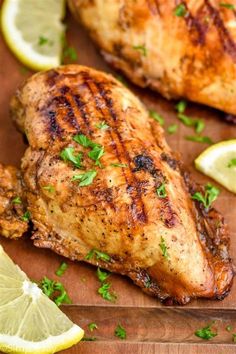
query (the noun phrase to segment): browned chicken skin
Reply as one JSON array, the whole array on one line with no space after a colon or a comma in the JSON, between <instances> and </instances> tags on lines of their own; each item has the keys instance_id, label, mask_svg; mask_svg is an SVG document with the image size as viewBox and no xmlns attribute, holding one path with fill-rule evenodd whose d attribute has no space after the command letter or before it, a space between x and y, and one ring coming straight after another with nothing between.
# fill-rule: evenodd
<instances>
[{"instance_id":1,"label":"browned chicken skin","mask_svg":"<svg viewBox=\"0 0 236 354\"><path fill-rule=\"evenodd\" d=\"M160 0L111 0L107 1L101 0L69 0L70 7L75 15L89 31L92 37L99 47L106 60L116 68L122 71L135 83L143 87L149 87L159 92L168 99L184 97L190 100L205 104L235 115L236 109L236 1L204 0L188 1ZM176 8L180 3L183 9L177 12L182 15L176 15ZM235 6L235 10L222 5L228 3Z\"/></svg>"},{"instance_id":2,"label":"browned chicken skin","mask_svg":"<svg viewBox=\"0 0 236 354\"><path fill-rule=\"evenodd\" d=\"M197 187L193 185L165 141L162 128L155 122L155 133L148 120L148 113L141 103L133 94L110 75L81 66L69 65L51 71L35 74L18 90L11 103L11 110L15 121L28 138L29 146L23 158L21 168L25 194L34 227L33 239L36 246L49 248L60 254L75 260L86 260L93 264L128 276L148 293L158 297L163 301L183 304L196 297L221 298L230 290L233 274L231 261L228 254L228 232L221 216L212 208L208 213L190 198ZM100 167L88 154L92 148L84 147L73 139L76 134L83 134L93 142L104 147L104 154L100 159ZM67 147L73 147L74 157L82 152L81 168L76 167L74 163L62 159L61 152ZM79 186L80 180L73 180L73 176L82 174L89 171L96 171L96 177L86 186ZM167 193L162 198L157 195L156 191L163 183ZM105 260L93 252L85 259L91 250L97 250L109 256Z\"/></svg>"}]
</instances>

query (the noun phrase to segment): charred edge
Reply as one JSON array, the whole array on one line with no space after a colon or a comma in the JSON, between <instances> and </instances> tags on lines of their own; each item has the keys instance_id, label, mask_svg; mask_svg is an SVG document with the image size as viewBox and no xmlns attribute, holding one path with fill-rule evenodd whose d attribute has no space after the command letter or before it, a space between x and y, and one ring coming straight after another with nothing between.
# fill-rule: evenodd
<instances>
[{"instance_id":1,"label":"charred edge","mask_svg":"<svg viewBox=\"0 0 236 354\"><path fill-rule=\"evenodd\" d=\"M46 81L46 82L49 87L53 87L56 83L56 79L58 78L59 74L56 70L51 70L47 72Z\"/></svg>"},{"instance_id":2,"label":"charred edge","mask_svg":"<svg viewBox=\"0 0 236 354\"><path fill-rule=\"evenodd\" d=\"M51 102L51 104L55 104L61 106L67 110L67 115L65 116L63 116L63 120L68 123L74 128L79 131L80 127L74 114L74 112L70 102L69 101L65 96L57 96L56 98L55 96Z\"/></svg>"},{"instance_id":3,"label":"charred edge","mask_svg":"<svg viewBox=\"0 0 236 354\"><path fill-rule=\"evenodd\" d=\"M150 10L150 11L154 16L159 15L160 17L161 13L160 12L158 0L147 0L147 5Z\"/></svg>"},{"instance_id":4,"label":"charred edge","mask_svg":"<svg viewBox=\"0 0 236 354\"><path fill-rule=\"evenodd\" d=\"M171 228L175 226L176 222L176 213L173 211L169 201L167 198L163 198L162 201L163 206L160 212L161 212L161 221L162 219L166 227Z\"/></svg>"},{"instance_id":5,"label":"charred edge","mask_svg":"<svg viewBox=\"0 0 236 354\"><path fill-rule=\"evenodd\" d=\"M220 12L215 8L213 7L209 1L210 0L205 0L205 3L208 9L209 13L218 32L224 51L225 51L231 56L234 61L236 60L236 44L231 37L230 33L224 25L223 21L220 16Z\"/></svg>"},{"instance_id":6,"label":"charred edge","mask_svg":"<svg viewBox=\"0 0 236 354\"><path fill-rule=\"evenodd\" d=\"M116 134L119 140L124 153L130 165L131 160L127 150L126 149L121 136L118 131L117 126L117 118L116 113L113 106L113 102L111 98L106 96L109 91L106 91L101 83L97 82L91 78L87 72L82 72L83 78L87 83L95 100L96 108L101 111L105 117L104 109L108 110L113 121L112 127ZM147 217L144 209L144 205L140 194L136 187L136 196L129 192L132 202L131 208L135 215L135 219L136 219L144 223L147 222ZM124 168L122 172L128 186L132 184L136 185L137 182L135 177L132 172L129 177L131 177L133 181L128 181ZM112 132L109 130L110 137L115 150L118 161L121 162L121 157L118 150L117 146L112 136ZM96 98L96 94L100 96L106 104L106 106L102 103Z\"/></svg>"},{"instance_id":7,"label":"charred edge","mask_svg":"<svg viewBox=\"0 0 236 354\"><path fill-rule=\"evenodd\" d=\"M171 169L172 168L174 170L179 170L180 165L178 161L167 154L163 152L162 154L161 152L161 160L167 163Z\"/></svg>"},{"instance_id":8,"label":"charred edge","mask_svg":"<svg viewBox=\"0 0 236 354\"><path fill-rule=\"evenodd\" d=\"M90 124L86 111L86 104L82 101L81 97L77 94L76 94L74 95L73 96L74 102L75 102L80 112L82 118L87 128L89 136L90 135L91 135L93 131L92 130L90 126Z\"/></svg>"}]
</instances>

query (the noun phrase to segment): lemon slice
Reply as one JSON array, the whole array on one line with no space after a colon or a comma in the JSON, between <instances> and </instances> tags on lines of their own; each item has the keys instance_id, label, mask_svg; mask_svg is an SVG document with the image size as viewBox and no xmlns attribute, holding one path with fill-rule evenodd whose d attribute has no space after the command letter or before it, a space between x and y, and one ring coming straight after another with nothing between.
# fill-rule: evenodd
<instances>
[{"instance_id":1,"label":"lemon slice","mask_svg":"<svg viewBox=\"0 0 236 354\"><path fill-rule=\"evenodd\" d=\"M65 349L80 341L85 332L78 326L72 323L66 315L41 291L36 284L31 282L23 271L9 258L0 245L0 351L17 354L20 353L54 353L57 351Z\"/></svg>"},{"instance_id":2,"label":"lemon slice","mask_svg":"<svg viewBox=\"0 0 236 354\"><path fill-rule=\"evenodd\" d=\"M27 66L34 70L41 70L48 69L60 65L62 52L62 38L64 34L65 28L61 21L63 19L65 12L65 0L5 0L3 3L1 13L1 27L3 35L9 47L19 60Z\"/></svg>"},{"instance_id":3,"label":"lemon slice","mask_svg":"<svg viewBox=\"0 0 236 354\"><path fill-rule=\"evenodd\" d=\"M233 140L223 141L213 145L205 150L195 161L195 165L198 170L210 177L219 183L232 192L236 193L236 139Z\"/></svg>"}]
</instances>

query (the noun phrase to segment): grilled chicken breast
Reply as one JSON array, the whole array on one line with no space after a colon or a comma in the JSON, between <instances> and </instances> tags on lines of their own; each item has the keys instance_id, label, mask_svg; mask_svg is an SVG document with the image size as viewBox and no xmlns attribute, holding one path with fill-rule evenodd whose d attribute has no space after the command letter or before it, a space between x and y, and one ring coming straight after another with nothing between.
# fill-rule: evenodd
<instances>
[{"instance_id":1,"label":"grilled chicken breast","mask_svg":"<svg viewBox=\"0 0 236 354\"><path fill-rule=\"evenodd\" d=\"M178 303L183 304L196 297L223 298L230 288L233 276L231 261L228 254L228 232L221 216L213 208L206 212L199 203L191 200L191 195L200 188L193 185L165 141L162 128L155 122L156 131L155 135L148 120L148 112L141 103L133 94L110 75L81 66L69 65L51 71L38 73L27 80L12 99L11 110L14 119L28 138L29 146L23 158L21 167L24 191L34 228L33 239L36 246L49 248L62 255L75 260L84 260L112 271L126 275L147 292L168 303Z\"/></svg>"},{"instance_id":2,"label":"grilled chicken breast","mask_svg":"<svg viewBox=\"0 0 236 354\"><path fill-rule=\"evenodd\" d=\"M130 80L142 87L149 87L161 93L164 97L177 99L181 97L211 106L232 114L236 114L236 1L204 0L189 1L157 0L92 0L69 0L71 10L88 30L107 61L128 76Z\"/></svg>"}]
</instances>

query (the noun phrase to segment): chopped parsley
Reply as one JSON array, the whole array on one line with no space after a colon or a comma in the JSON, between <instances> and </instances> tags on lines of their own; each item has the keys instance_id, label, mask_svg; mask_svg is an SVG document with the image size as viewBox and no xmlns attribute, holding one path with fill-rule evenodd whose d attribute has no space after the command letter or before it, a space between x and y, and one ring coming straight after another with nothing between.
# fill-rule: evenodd
<instances>
[{"instance_id":1,"label":"chopped parsley","mask_svg":"<svg viewBox=\"0 0 236 354\"><path fill-rule=\"evenodd\" d=\"M98 329L98 327L96 323L89 323L88 326L89 330L92 332L96 329Z\"/></svg>"},{"instance_id":2,"label":"chopped parsley","mask_svg":"<svg viewBox=\"0 0 236 354\"><path fill-rule=\"evenodd\" d=\"M104 130L105 130L109 128L109 125L104 121L101 122L95 126L99 129Z\"/></svg>"},{"instance_id":3,"label":"chopped parsley","mask_svg":"<svg viewBox=\"0 0 236 354\"><path fill-rule=\"evenodd\" d=\"M197 192L192 195L192 199L196 200L200 202L204 205L206 211L217 198L220 193L220 190L216 187L208 183L205 187L205 192L204 196L201 192Z\"/></svg>"},{"instance_id":4,"label":"chopped parsley","mask_svg":"<svg viewBox=\"0 0 236 354\"><path fill-rule=\"evenodd\" d=\"M235 167L236 167L236 158L234 158L230 160L227 166L228 168Z\"/></svg>"},{"instance_id":5,"label":"chopped parsley","mask_svg":"<svg viewBox=\"0 0 236 354\"><path fill-rule=\"evenodd\" d=\"M170 134L174 134L177 130L178 129L178 125L177 124L173 124L171 125L167 128L167 132Z\"/></svg>"},{"instance_id":6,"label":"chopped parsley","mask_svg":"<svg viewBox=\"0 0 236 354\"><path fill-rule=\"evenodd\" d=\"M102 297L104 299L108 301L114 302L116 300L117 296L113 293L110 292L110 290L111 284L109 283L104 282L100 287L99 286L98 292Z\"/></svg>"},{"instance_id":7,"label":"chopped parsley","mask_svg":"<svg viewBox=\"0 0 236 354\"><path fill-rule=\"evenodd\" d=\"M122 75L115 75L115 78L119 81L125 86L127 87L128 85L127 81L125 79Z\"/></svg>"},{"instance_id":8,"label":"chopped parsley","mask_svg":"<svg viewBox=\"0 0 236 354\"><path fill-rule=\"evenodd\" d=\"M236 342L236 334L232 334L232 340L235 344Z\"/></svg>"},{"instance_id":9,"label":"chopped parsley","mask_svg":"<svg viewBox=\"0 0 236 354\"><path fill-rule=\"evenodd\" d=\"M133 49L140 51L142 55L146 57L147 55L147 48L143 45L136 45L132 47L134 48Z\"/></svg>"},{"instance_id":10,"label":"chopped parsley","mask_svg":"<svg viewBox=\"0 0 236 354\"><path fill-rule=\"evenodd\" d=\"M104 147L99 144L92 142L89 138L82 134L77 134L79 135L75 135L73 139L75 141L79 144L86 148L90 148L92 149L88 154L88 155L91 159L95 161L95 165L99 165L101 167L100 159L104 154Z\"/></svg>"},{"instance_id":11,"label":"chopped parsley","mask_svg":"<svg viewBox=\"0 0 236 354\"><path fill-rule=\"evenodd\" d=\"M111 163L110 166L116 167L120 167L125 168L129 166L127 164L119 163Z\"/></svg>"},{"instance_id":12,"label":"chopped parsley","mask_svg":"<svg viewBox=\"0 0 236 354\"><path fill-rule=\"evenodd\" d=\"M229 332L232 331L232 326L231 325L227 325L225 329Z\"/></svg>"},{"instance_id":13,"label":"chopped parsley","mask_svg":"<svg viewBox=\"0 0 236 354\"><path fill-rule=\"evenodd\" d=\"M119 324L118 324L114 332L114 335L119 338L123 340L126 339L127 336L125 328Z\"/></svg>"},{"instance_id":14,"label":"chopped parsley","mask_svg":"<svg viewBox=\"0 0 236 354\"><path fill-rule=\"evenodd\" d=\"M234 4L224 3L222 3L218 4L222 7L232 10L236 9L235 8L235 5Z\"/></svg>"},{"instance_id":15,"label":"chopped parsley","mask_svg":"<svg viewBox=\"0 0 236 354\"><path fill-rule=\"evenodd\" d=\"M14 198L13 197L12 202L14 204L22 204L22 201L20 197L18 196Z\"/></svg>"},{"instance_id":16,"label":"chopped parsley","mask_svg":"<svg viewBox=\"0 0 236 354\"><path fill-rule=\"evenodd\" d=\"M174 11L175 16L179 17L183 17L186 16L187 12L187 11L186 7L184 3L179 3L181 4L177 5Z\"/></svg>"},{"instance_id":17,"label":"chopped parsley","mask_svg":"<svg viewBox=\"0 0 236 354\"><path fill-rule=\"evenodd\" d=\"M74 47L67 46L67 44L66 44L63 51L63 63L65 59L68 59L72 61L76 61L78 58L77 52L76 51Z\"/></svg>"},{"instance_id":18,"label":"chopped parsley","mask_svg":"<svg viewBox=\"0 0 236 354\"><path fill-rule=\"evenodd\" d=\"M93 170L91 170L84 173L78 175L74 175L72 178L72 181L75 181L80 180L79 185L81 187L90 185L93 181L97 174L97 171Z\"/></svg>"},{"instance_id":19,"label":"chopped parsley","mask_svg":"<svg viewBox=\"0 0 236 354\"><path fill-rule=\"evenodd\" d=\"M151 280L148 274L146 274L145 284L144 282L145 289L146 288L150 288L151 284Z\"/></svg>"},{"instance_id":20,"label":"chopped parsley","mask_svg":"<svg viewBox=\"0 0 236 354\"><path fill-rule=\"evenodd\" d=\"M103 252L101 252L95 249L93 249L86 255L85 259L89 260L93 258L94 257L96 257L97 260L100 260L101 258L102 261L109 262L111 258L109 255Z\"/></svg>"},{"instance_id":21,"label":"chopped parsley","mask_svg":"<svg viewBox=\"0 0 236 354\"><path fill-rule=\"evenodd\" d=\"M62 276L68 267L67 263L66 262L62 262L58 269L56 270L55 274L60 277L61 276Z\"/></svg>"},{"instance_id":22,"label":"chopped parsley","mask_svg":"<svg viewBox=\"0 0 236 354\"><path fill-rule=\"evenodd\" d=\"M217 334L217 333L212 331L211 327L212 325L213 324L209 324L208 326L201 328L203 329L198 329L195 333L196 336L201 338L205 340L209 340L218 335Z\"/></svg>"},{"instance_id":23,"label":"chopped parsley","mask_svg":"<svg viewBox=\"0 0 236 354\"><path fill-rule=\"evenodd\" d=\"M42 289L43 293L56 303L57 306L59 306L64 303L69 304L73 303L72 302L67 293L62 283L61 282L57 282L46 277L45 277L39 282L38 286Z\"/></svg>"},{"instance_id":24,"label":"chopped parsley","mask_svg":"<svg viewBox=\"0 0 236 354\"><path fill-rule=\"evenodd\" d=\"M103 271L99 268L97 268L97 276L99 280L99 281L103 283L110 275L111 274L105 271Z\"/></svg>"},{"instance_id":25,"label":"chopped parsley","mask_svg":"<svg viewBox=\"0 0 236 354\"><path fill-rule=\"evenodd\" d=\"M187 136L185 137L186 139L187 140L200 143L205 143L210 145L214 143L213 142L211 138L206 136Z\"/></svg>"},{"instance_id":26,"label":"chopped parsley","mask_svg":"<svg viewBox=\"0 0 236 354\"><path fill-rule=\"evenodd\" d=\"M156 194L157 194L159 198L165 198L167 195L165 187L165 185L163 182L156 190Z\"/></svg>"},{"instance_id":27,"label":"chopped parsley","mask_svg":"<svg viewBox=\"0 0 236 354\"><path fill-rule=\"evenodd\" d=\"M155 111L153 110L149 110L149 116L158 122L159 122L159 124L163 126L164 124L164 118L159 114Z\"/></svg>"},{"instance_id":28,"label":"chopped parsley","mask_svg":"<svg viewBox=\"0 0 236 354\"><path fill-rule=\"evenodd\" d=\"M184 113L185 110L187 106L187 102L184 100L179 101L175 106L175 110L176 109L178 113Z\"/></svg>"},{"instance_id":29,"label":"chopped parsley","mask_svg":"<svg viewBox=\"0 0 236 354\"><path fill-rule=\"evenodd\" d=\"M46 44L52 44L51 40L50 42L49 39L43 36L39 36L38 43L39 46L42 46Z\"/></svg>"},{"instance_id":30,"label":"chopped parsley","mask_svg":"<svg viewBox=\"0 0 236 354\"><path fill-rule=\"evenodd\" d=\"M46 185L48 186L43 186L42 188L47 191L51 193L55 191L55 188L51 185Z\"/></svg>"},{"instance_id":31,"label":"chopped parsley","mask_svg":"<svg viewBox=\"0 0 236 354\"><path fill-rule=\"evenodd\" d=\"M185 125L190 127L194 127L196 132L196 133L200 133L204 130L205 126L205 124L203 120L199 119L194 119L187 116L185 114L179 113L178 115L178 119Z\"/></svg>"},{"instance_id":32,"label":"chopped parsley","mask_svg":"<svg viewBox=\"0 0 236 354\"><path fill-rule=\"evenodd\" d=\"M23 221L28 222L29 221L31 216L29 211L27 211L23 214L22 219Z\"/></svg>"},{"instance_id":33,"label":"chopped parsley","mask_svg":"<svg viewBox=\"0 0 236 354\"><path fill-rule=\"evenodd\" d=\"M74 164L77 168L81 168L82 167L81 162L83 154L81 152L76 155L74 153L74 147L68 147L64 149L63 149L61 153L60 152L60 157L65 161L69 161Z\"/></svg>"},{"instance_id":34,"label":"chopped parsley","mask_svg":"<svg viewBox=\"0 0 236 354\"><path fill-rule=\"evenodd\" d=\"M161 249L163 257L166 259L170 258L169 257L169 256L166 244L164 239L161 235L161 243L159 245Z\"/></svg>"},{"instance_id":35,"label":"chopped parsley","mask_svg":"<svg viewBox=\"0 0 236 354\"><path fill-rule=\"evenodd\" d=\"M80 340L83 341L95 341L98 339L95 337L84 337Z\"/></svg>"}]
</instances>

